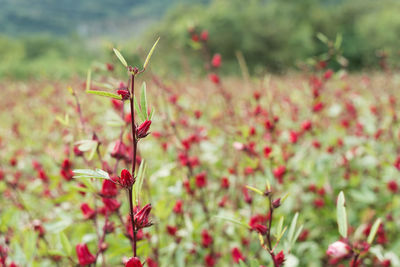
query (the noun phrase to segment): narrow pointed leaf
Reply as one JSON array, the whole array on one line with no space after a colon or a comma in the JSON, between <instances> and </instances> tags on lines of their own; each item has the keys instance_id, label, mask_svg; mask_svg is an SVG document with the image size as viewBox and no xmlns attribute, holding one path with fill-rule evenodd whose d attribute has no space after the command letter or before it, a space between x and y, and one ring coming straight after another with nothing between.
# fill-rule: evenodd
<instances>
[{"instance_id":1,"label":"narrow pointed leaf","mask_svg":"<svg viewBox=\"0 0 400 267\"><path fill-rule=\"evenodd\" d=\"M289 230L288 235L288 240L290 244L292 244L294 237L297 221L298 217L298 213L296 213L292 220Z\"/></svg>"},{"instance_id":2,"label":"narrow pointed leaf","mask_svg":"<svg viewBox=\"0 0 400 267\"><path fill-rule=\"evenodd\" d=\"M64 251L67 255L71 255L72 251L72 247L67 237L64 232L60 232L60 240Z\"/></svg>"},{"instance_id":3,"label":"narrow pointed leaf","mask_svg":"<svg viewBox=\"0 0 400 267\"><path fill-rule=\"evenodd\" d=\"M367 241L369 244L373 244L372 243L378 230L381 223L381 218L378 218L374 223L372 227L371 228Z\"/></svg>"},{"instance_id":4,"label":"narrow pointed leaf","mask_svg":"<svg viewBox=\"0 0 400 267\"><path fill-rule=\"evenodd\" d=\"M101 96L108 97L120 100L122 100L122 97L120 95L104 91L92 90L86 90L86 93L93 94Z\"/></svg>"},{"instance_id":5,"label":"narrow pointed leaf","mask_svg":"<svg viewBox=\"0 0 400 267\"><path fill-rule=\"evenodd\" d=\"M160 39L160 36L156 41L148 54L144 63L143 67L145 70L153 53L155 48L158 43Z\"/></svg>"},{"instance_id":6,"label":"narrow pointed leaf","mask_svg":"<svg viewBox=\"0 0 400 267\"><path fill-rule=\"evenodd\" d=\"M147 89L146 84L144 81L141 88L141 95L140 99L141 111L146 119L148 119L147 104Z\"/></svg>"},{"instance_id":7,"label":"narrow pointed leaf","mask_svg":"<svg viewBox=\"0 0 400 267\"><path fill-rule=\"evenodd\" d=\"M108 179L110 178L108 174L108 173L98 169L94 170L86 169L77 169L73 170L74 174L74 178L87 178L104 179Z\"/></svg>"},{"instance_id":8,"label":"narrow pointed leaf","mask_svg":"<svg viewBox=\"0 0 400 267\"><path fill-rule=\"evenodd\" d=\"M86 91L90 90L91 86L91 70L89 69L87 73L86 87Z\"/></svg>"},{"instance_id":9,"label":"narrow pointed leaf","mask_svg":"<svg viewBox=\"0 0 400 267\"><path fill-rule=\"evenodd\" d=\"M134 103L136 112L142 121L145 121L146 119L146 118L142 112L141 109L138 104L136 97L134 97Z\"/></svg>"},{"instance_id":10,"label":"narrow pointed leaf","mask_svg":"<svg viewBox=\"0 0 400 267\"><path fill-rule=\"evenodd\" d=\"M247 185L246 184L246 188L257 193L257 194L264 195L264 193L260 190L254 187Z\"/></svg>"},{"instance_id":11,"label":"narrow pointed leaf","mask_svg":"<svg viewBox=\"0 0 400 267\"><path fill-rule=\"evenodd\" d=\"M342 190L339 194L337 201L337 220L339 232L342 237L347 238L347 215L345 205L345 199L343 191Z\"/></svg>"},{"instance_id":12,"label":"narrow pointed leaf","mask_svg":"<svg viewBox=\"0 0 400 267\"><path fill-rule=\"evenodd\" d=\"M115 54L123 65L124 65L127 69L128 65L125 59L122 55L117 49L113 48L113 50Z\"/></svg>"}]
</instances>

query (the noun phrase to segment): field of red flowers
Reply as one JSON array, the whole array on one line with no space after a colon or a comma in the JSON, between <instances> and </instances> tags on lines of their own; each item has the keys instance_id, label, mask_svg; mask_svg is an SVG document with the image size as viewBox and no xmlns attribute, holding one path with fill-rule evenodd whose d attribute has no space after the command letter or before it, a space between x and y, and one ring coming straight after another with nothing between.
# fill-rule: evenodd
<instances>
[{"instance_id":1,"label":"field of red flowers","mask_svg":"<svg viewBox=\"0 0 400 267\"><path fill-rule=\"evenodd\" d=\"M61 82L48 81L2 82L0 104L0 266L231 266L353 266L400 266L400 201L398 184L400 180L400 76L393 72L349 74L345 71L332 71L322 64L312 71L282 76L266 76L257 79L219 76L217 71L223 67L223 59L216 53L205 66L209 74L206 78L174 80L157 76L145 60L144 67L130 66L116 49L118 60L102 69L92 69L85 78ZM127 76L116 76L116 69L127 70Z\"/></svg>"}]
</instances>

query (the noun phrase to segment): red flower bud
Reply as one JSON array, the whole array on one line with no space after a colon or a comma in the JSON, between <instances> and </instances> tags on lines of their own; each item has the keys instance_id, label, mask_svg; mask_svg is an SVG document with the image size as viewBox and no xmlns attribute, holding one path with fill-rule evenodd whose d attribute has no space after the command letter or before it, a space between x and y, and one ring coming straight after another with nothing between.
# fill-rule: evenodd
<instances>
[{"instance_id":1,"label":"red flower bud","mask_svg":"<svg viewBox=\"0 0 400 267\"><path fill-rule=\"evenodd\" d=\"M272 204L273 208L277 208L280 207L281 203L281 199L279 198L275 200L272 202Z\"/></svg>"},{"instance_id":2,"label":"red flower bud","mask_svg":"<svg viewBox=\"0 0 400 267\"><path fill-rule=\"evenodd\" d=\"M121 204L115 199L109 198L102 198L103 204L105 205L106 211L113 212L118 210Z\"/></svg>"},{"instance_id":3,"label":"red flower bud","mask_svg":"<svg viewBox=\"0 0 400 267\"><path fill-rule=\"evenodd\" d=\"M132 176L128 170L124 169L121 172L121 176L118 180L118 183L123 187L127 189L131 189L133 185L135 182L135 178L133 177Z\"/></svg>"},{"instance_id":4,"label":"red flower bud","mask_svg":"<svg viewBox=\"0 0 400 267\"><path fill-rule=\"evenodd\" d=\"M86 266L95 263L96 259L94 255L92 255L88 248L86 244L82 243L83 244L77 244L76 247L76 252L78 257L79 263L82 266Z\"/></svg>"},{"instance_id":5,"label":"red flower bud","mask_svg":"<svg viewBox=\"0 0 400 267\"><path fill-rule=\"evenodd\" d=\"M81 207L80 207L85 219L90 219L94 218L94 217L96 213L87 203L83 203L82 202Z\"/></svg>"},{"instance_id":6,"label":"red flower bud","mask_svg":"<svg viewBox=\"0 0 400 267\"><path fill-rule=\"evenodd\" d=\"M268 229L265 225L257 224L253 226L252 229L263 235L265 235L267 233Z\"/></svg>"},{"instance_id":7,"label":"red flower bud","mask_svg":"<svg viewBox=\"0 0 400 267\"><path fill-rule=\"evenodd\" d=\"M278 167L273 170L273 173L275 177L281 185L283 183L283 179L282 179L284 175L286 172L286 167L283 165Z\"/></svg>"},{"instance_id":8,"label":"red flower bud","mask_svg":"<svg viewBox=\"0 0 400 267\"><path fill-rule=\"evenodd\" d=\"M281 251L276 255L275 254L274 259L278 266L278 267L282 266L283 262L284 264L285 258L283 251Z\"/></svg>"},{"instance_id":9,"label":"red flower bud","mask_svg":"<svg viewBox=\"0 0 400 267\"><path fill-rule=\"evenodd\" d=\"M205 248L209 247L213 242L213 238L206 229L204 229L201 234L202 238L202 246Z\"/></svg>"},{"instance_id":10,"label":"red flower bud","mask_svg":"<svg viewBox=\"0 0 400 267\"><path fill-rule=\"evenodd\" d=\"M105 197L115 197L117 195L118 191L115 183L109 180L104 180L102 186L101 194Z\"/></svg>"},{"instance_id":11,"label":"red flower bud","mask_svg":"<svg viewBox=\"0 0 400 267\"><path fill-rule=\"evenodd\" d=\"M206 186L207 185L207 181L206 174L203 172L201 173L197 175L196 175L195 179L196 185L198 188L202 188Z\"/></svg>"},{"instance_id":12,"label":"red flower bud","mask_svg":"<svg viewBox=\"0 0 400 267\"><path fill-rule=\"evenodd\" d=\"M236 247L231 250L232 257L235 263L239 263L240 260L244 261L245 259L240 250Z\"/></svg>"},{"instance_id":13,"label":"red flower bud","mask_svg":"<svg viewBox=\"0 0 400 267\"><path fill-rule=\"evenodd\" d=\"M211 63L214 68L219 68L221 64L221 55L219 54L215 54L212 59L212 62Z\"/></svg>"},{"instance_id":14,"label":"red flower bud","mask_svg":"<svg viewBox=\"0 0 400 267\"><path fill-rule=\"evenodd\" d=\"M129 90L121 89L119 90L117 90L117 94L119 94L122 98L122 100L126 100L130 98L130 94Z\"/></svg>"},{"instance_id":15,"label":"red flower bud","mask_svg":"<svg viewBox=\"0 0 400 267\"><path fill-rule=\"evenodd\" d=\"M149 220L149 215L151 211L151 204L147 204L138 212L134 215L134 220L136 228L139 229L151 226L152 224Z\"/></svg>"},{"instance_id":16,"label":"red flower bud","mask_svg":"<svg viewBox=\"0 0 400 267\"><path fill-rule=\"evenodd\" d=\"M207 41L208 39L208 37L209 35L207 30L203 30L201 33L200 37L202 41Z\"/></svg>"},{"instance_id":17,"label":"red flower bud","mask_svg":"<svg viewBox=\"0 0 400 267\"><path fill-rule=\"evenodd\" d=\"M123 159L125 156L127 149L127 148L124 143L119 140L115 143L112 153L111 151L111 157L118 159Z\"/></svg>"},{"instance_id":18,"label":"red flower bud","mask_svg":"<svg viewBox=\"0 0 400 267\"><path fill-rule=\"evenodd\" d=\"M182 206L183 202L181 200L177 200L173 208L173 212L177 214L179 214L183 213Z\"/></svg>"},{"instance_id":19,"label":"red flower bud","mask_svg":"<svg viewBox=\"0 0 400 267\"><path fill-rule=\"evenodd\" d=\"M141 267L143 266L138 257L134 257L130 258L125 264L125 267Z\"/></svg>"},{"instance_id":20,"label":"red flower bud","mask_svg":"<svg viewBox=\"0 0 400 267\"><path fill-rule=\"evenodd\" d=\"M209 79L215 84L219 84L220 82L219 76L216 74L213 73L209 74Z\"/></svg>"},{"instance_id":21,"label":"red flower bud","mask_svg":"<svg viewBox=\"0 0 400 267\"><path fill-rule=\"evenodd\" d=\"M152 122L151 120L145 120L138 128L137 126L136 132L136 136L138 139L146 137L149 134L148 131Z\"/></svg>"}]
</instances>

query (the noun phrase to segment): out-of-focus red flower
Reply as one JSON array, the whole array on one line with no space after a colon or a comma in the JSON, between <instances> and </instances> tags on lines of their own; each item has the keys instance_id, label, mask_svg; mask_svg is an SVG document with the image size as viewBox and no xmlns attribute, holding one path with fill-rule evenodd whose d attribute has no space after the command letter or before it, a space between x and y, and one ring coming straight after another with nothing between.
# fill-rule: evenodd
<instances>
[{"instance_id":1,"label":"out-of-focus red flower","mask_svg":"<svg viewBox=\"0 0 400 267\"><path fill-rule=\"evenodd\" d=\"M87 246L87 244L83 243L76 245L76 251L78 258L79 264L82 266L86 266L95 263L96 259L94 255L90 252Z\"/></svg>"},{"instance_id":2,"label":"out-of-focus red flower","mask_svg":"<svg viewBox=\"0 0 400 267\"><path fill-rule=\"evenodd\" d=\"M278 267L282 266L285 260L285 257L283 251L280 251L279 253L274 256L274 259L278 266Z\"/></svg>"},{"instance_id":3,"label":"out-of-focus red flower","mask_svg":"<svg viewBox=\"0 0 400 267\"><path fill-rule=\"evenodd\" d=\"M125 267L141 267L143 266L141 262L138 257L134 257L130 258L125 264Z\"/></svg>"},{"instance_id":4,"label":"out-of-focus red flower","mask_svg":"<svg viewBox=\"0 0 400 267\"><path fill-rule=\"evenodd\" d=\"M218 84L220 83L220 79L218 75L213 73L212 73L208 75L210 76L209 77L210 81L214 83L214 84Z\"/></svg>"},{"instance_id":5,"label":"out-of-focus red flower","mask_svg":"<svg viewBox=\"0 0 400 267\"><path fill-rule=\"evenodd\" d=\"M324 75L323 76L325 80L327 80L331 78L334 73L333 70L329 69L324 73Z\"/></svg>"},{"instance_id":6,"label":"out-of-focus red flower","mask_svg":"<svg viewBox=\"0 0 400 267\"><path fill-rule=\"evenodd\" d=\"M206 229L203 229L202 234L201 232L202 240L202 246L205 248L209 247L213 242L213 238Z\"/></svg>"},{"instance_id":7,"label":"out-of-focus red flower","mask_svg":"<svg viewBox=\"0 0 400 267\"><path fill-rule=\"evenodd\" d=\"M278 181L278 183L282 184L283 182L283 176L285 175L286 171L286 167L283 165L276 167L273 171L274 178L275 177Z\"/></svg>"},{"instance_id":8,"label":"out-of-focus red flower","mask_svg":"<svg viewBox=\"0 0 400 267\"><path fill-rule=\"evenodd\" d=\"M245 259L245 258L242 254L240 250L236 247L231 250L232 257L235 263L239 263L240 260L244 261Z\"/></svg>"},{"instance_id":9,"label":"out-of-focus red flower","mask_svg":"<svg viewBox=\"0 0 400 267\"><path fill-rule=\"evenodd\" d=\"M150 267L158 267L158 265L156 261L148 257L146 260L147 266Z\"/></svg>"},{"instance_id":10,"label":"out-of-focus red flower","mask_svg":"<svg viewBox=\"0 0 400 267\"><path fill-rule=\"evenodd\" d=\"M216 258L215 256L211 254L207 254L204 259L205 263L207 267L212 267L216 265Z\"/></svg>"},{"instance_id":11,"label":"out-of-focus red flower","mask_svg":"<svg viewBox=\"0 0 400 267\"><path fill-rule=\"evenodd\" d=\"M204 172L197 174L195 178L195 182L197 187L200 188L206 187L207 183L206 173Z\"/></svg>"},{"instance_id":12,"label":"out-of-focus red flower","mask_svg":"<svg viewBox=\"0 0 400 267\"><path fill-rule=\"evenodd\" d=\"M221 188L226 189L228 189L230 184L229 181L230 180L226 177L222 177L221 180Z\"/></svg>"},{"instance_id":13,"label":"out-of-focus red flower","mask_svg":"<svg viewBox=\"0 0 400 267\"><path fill-rule=\"evenodd\" d=\"M176 228L178 227L167 225L166 229L169 235L174 236L175 236L178 229Z\"/></svg>"},{"instance_id":14,"label":"out-of-focus red flower","mask_svg":"<svg viewBox=\"0 0 400 267\"><path fill-rule=\"evenodd\" d=\"M105 206L107 211L114 212L118 210L121 204L115 199L111 198L102 198L102 201Z\"/></svg>"},{"instance_id":15,"label":"out-of-focus red flower","mask_svg":"<svg viewBox=\"0 0 400 267\"><path fill-rule=\"evenodd\" d=\"M247 188L245 187L242 188L242 194L243 192L244 199L247 204L251 204L252 202L252 197L249 193Z\"/></svg>"},{"instance_id":16,"label":"out-of-focus red flower","mask_svg":"<svg viewBox=\"0 0 400 267\"><path fill-rule=\"evenodd\" d=\"M400 154L395 161L394 164L395 168L400 171Z\"/></svg>"},{"instance_id":17,"label":"out-of-focus red flower","mask_svg":"<svg viewBox=\"0 0 400 267\"><path fill-rule=\"evenodd\" d=\"M119 140L118 139L115 143L114 147L110 155L112 155L110 156L117 159L121 159L125 158L126 153L127 149L126 145L121 141Z\"/></svg>"},{"instance_id":18,"label":"out-of-focus red flower","mask_svg":"<svg viewBox=\"0 0 400 267\"><path fill-rule=\"evenodd\" d=\"M394 180L392 180L388 182L387 186L388 190L392 192L392 193L396 193L398 190L398 185L396 181Z\"/></svg>"},{"instance_id":19,"label":"out-of-focus red flower","mask_svg":"<svg viewBox=\"0 0 400 267\"><path fill-rule=\"evenodd\" d=\"M325 105L321 102L317 102L313 107L313 112L318 112L322 110L324 106Z\"/></svg>"},{"instance_id":20,"label":"out-of-focus red flower","mask_svg":"<svg viewBox=\"0 0 400 267\"><path fill-rule=\"evenodd\" d=\"M96 211L91 208L90 207L87 203L82 203L80 207L81 210L85 219L91 219L95 217Z\"/></svg>"},{"instance_id":21,"label":"out-of-focus red flower","mask_svg":"<svg viewBox=\"0 0 400 267\"><path fill-rule=\"evenodd\" d=\"M209 37L209 34L207 30L203 30L201 33L200 37L202 41L207 41Z\"/></svg>"},{"instance_id":22,"label":"out-of-focus red flower","mask_svg":"<svg viewBox=\"0 0 400 267\"><path fill-rule=\"evenodd\" d=\"M255 224L252 228L252 230L254 230L263 235L265 235L266 234L268 230L267 226L260 224Z\"/></svg>"},{"instance_id":23,"label":"out-of-focus red flower","mask_svg":"<svg viewBox=\"0 0 400 267\"><path fill-rule=\"evenodd\" d=\"M183 212L182 206L183 204L182 200L177 200L173 208L173 212L177 214L182 214Z\"/></svg>"},{"instance_id":24,"label":"out-of-focus red flower","mask_svg":"<svg viewBox=\"0 0 400 267\"><path fill-rule=\"evenodd\" d=\"M309 120L307 120L303 122L302 125L302 129L305 131L311 130L312 126L312 122Z\"/></svg>"},{"instance_id":25,"label":"out-of-focus red flower","mask_svg":"<svg viewBox=\"0 0 400 267\"><path fill-rule=\"evenodd\" d=\"M211 63L214 68L219 68L221 64L221 58L222 60L220 53L219 55L218 53L214 55L212 59Z\"/></svg>"},{"instance_id":26,"label":"out-of-focus red flower","mask_svg":"<svg viewBox=\"0 0 400 267\"><path fill-rule=\"evenodd\" d=\"M104 197L114 197L118 194L118 190L116 184L113 182L107 179L106 179L103 181L101 193Z\"/></svg>"}]
</instances>

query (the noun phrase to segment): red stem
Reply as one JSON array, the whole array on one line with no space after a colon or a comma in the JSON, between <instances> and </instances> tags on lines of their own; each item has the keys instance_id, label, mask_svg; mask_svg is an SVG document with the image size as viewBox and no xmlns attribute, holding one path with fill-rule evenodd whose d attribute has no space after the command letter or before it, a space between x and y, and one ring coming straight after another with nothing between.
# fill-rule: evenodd
<instances>
[{"instance_id":1,"label":"red stem","mask_svg":"<svg viewBox=\"0 0 400 267\"><path fill-rule=\"evenodd\" d=\"M136 127L135 125L134 104L134 80L135 76L133 73L131 76L131 95L130 100L131 122L132 138L133 142L132 161L132 175L135 179L136 158L137 148ZM131 188L129 189L128 190L128 195L130 207L130 218L132 226L133 236L133 249L134 257L136 257L136 253L137 235L137 231L135 227L134 219L133 204L132 196L133 192L132 188Z\"/></svg>"}]
</instances>

